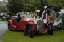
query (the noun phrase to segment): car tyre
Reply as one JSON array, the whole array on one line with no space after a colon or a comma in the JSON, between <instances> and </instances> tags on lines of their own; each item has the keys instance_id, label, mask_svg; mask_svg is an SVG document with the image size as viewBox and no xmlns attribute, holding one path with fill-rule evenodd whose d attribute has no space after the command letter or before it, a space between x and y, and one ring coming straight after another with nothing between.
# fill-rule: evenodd
<instances>
[{"instance_id":1,"label":"car tyre","mask_svg":"<svg viewBox=\"0 0 64 42\"><path fill-rule=\"evenodd\" d=\"M30 35L30 38L33 38L33 33L32 26L30 25L28 25L25 31L24 35L27 36L25 35Z\"/></svg>"},{"instance_id":2,"label":"car tyre","mask_svg":"<svg viewBox=\"0 0 64 42\"><path fill-rule=\"evenodd\" d=\"M33 38L33 34L32 27L33 26L29 25L30 31L30 38Z\"/></svg>"},{"instance_id":3,"label":"car tyre","mask_svg":"<svg viewBox=\"0 0 64 42\"><path fill-rule=\"evenodd\" d=\"M11 31L12 31L10 22L8 22L8 30Z\"/></svg>"},{"instance_id":4,"label":"car tyre","mask_svg":"<svg viewBox=\"0 0 64 42\"><path fill-rule=\"evenodd\" d=\"M53 24L48 25L51 27L49 28L48 29L48 34L53 35ZM50 29L50 30L49 31L49 29Z\"/></svg>"}]
</instances>

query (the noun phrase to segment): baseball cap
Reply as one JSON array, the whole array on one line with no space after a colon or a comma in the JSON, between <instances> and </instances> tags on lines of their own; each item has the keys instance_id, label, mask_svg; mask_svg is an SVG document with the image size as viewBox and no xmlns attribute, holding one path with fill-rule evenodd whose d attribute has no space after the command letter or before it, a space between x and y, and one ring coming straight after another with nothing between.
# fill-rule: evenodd
<instances>
[{"instance_id":1,"label":"baseball cap","mask_svg":"<svg viewBox=\"0 0 64 42\"><path fill-rule=\"evenodd\" d=\"M54 7L51 7L51 9L54 9Z\"/></svg>"}]
</instances>

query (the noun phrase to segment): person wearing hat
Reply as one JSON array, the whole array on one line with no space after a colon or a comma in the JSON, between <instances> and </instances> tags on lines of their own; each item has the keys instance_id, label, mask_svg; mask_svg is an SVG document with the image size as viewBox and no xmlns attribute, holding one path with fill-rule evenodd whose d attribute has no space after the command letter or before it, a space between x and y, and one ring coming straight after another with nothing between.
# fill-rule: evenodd
<instances>
[{"instance_id":1,"label":"person wearing hat","mask_svg":"<svg viewBox=\"0 0 64 42\"><path fill-rule=\"evenodd\" d=\"M46 12L42 14L42 22L45 18L47 22L48 15L47 10L44 11Z\"/></svg>"},{"instance_id":2,"label":"person wearing hat","mask_svg":"<svg viewBox=\"0 0 64 42\"><path fill-rule=\"evenodd\" d=\"M31 11L31 14L30 14L33 19L33 13Z\"/></svg>"},{"instance_id":3,"label":"person wearing hat","mask_svg":"<svg viewBox=\"0 0 64 42\"><path fill-rule=\"evenodd\" d=\"M47 22L48 18L47 20L48 16L47 10L46 9L44 13L42 13L42 22L45 29L47 26L47 24L43 22Z\"/></svg>"},{"instance_id":4,"label":"person wearing hat","mask_svg":"<svg viewBox=\"0 0 64 42\"><path fill-rule=\"evenodd\" d=\"M51 7L50 17L49 15L50 20L53 20L53 23L56 19L56 12L55 12L53 7Z\"/></svg>"}]
</instances>

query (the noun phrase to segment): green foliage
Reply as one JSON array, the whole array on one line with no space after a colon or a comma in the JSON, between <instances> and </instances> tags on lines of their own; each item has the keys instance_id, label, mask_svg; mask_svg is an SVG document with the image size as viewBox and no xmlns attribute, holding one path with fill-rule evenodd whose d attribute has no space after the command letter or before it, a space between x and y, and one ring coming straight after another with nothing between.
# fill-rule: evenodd
<instances>
[{"instance_id":1,"label":"green foliage","mask_svg":"<svg viewBox=\"0 0 64 42\"><path fill-rule=\"evenodd\" d=\"M17 12L21 12L24 6L21 1L22 0L8 0L8 2L6 6L7 6L9 12L16 14Z\"/></svg>"},{"instance_id":2,"label":"green foliage","mask_svg":"<svg viewBox=\"0 0 64 42\"><path fill-rule=\"evenodd\" d=\"M56 6L62 6L63 3L61 2L64 0L47 0L48 5L51 6L51 5Z\"/></svg>"},{"instance_id":3,"label":"green foliage","mask_svg":"<svg viewBox=\"0 0 64 42\"><path fill-rule=\"evenodd\" d=\"M26 12L31 12L32 10L32 13L35 9L36 8L31 5L25 5L23 11Z\"/></svg>"},{"instance_id":4,"label":"green foliage","mask_svg":"<svg viewBox=\"0 0 64 42\"><path fill-rule=\"evenodd\" d=\"M53 6L55 11L60 11L60 10L62 7L64 0L47 0L48 7L49 6Z\"/></svg>"},{"instance_id":5,"label":"green foliage","mask_svg":"<svg viewBox=\"0 0 64 42\"><path fill-rule=\"evenodd\" d=\"M2 21L2 18L0 18L0 21Z\"/></svg>"},{"instance_id":6,"label":"green foliage","mask_svg":"<svg viewBox=\"0 0 64 42\"><path fill-rule=\"evenodd\" d=\"M26 12L34 12L34 11L39 9L40 11L43 7L43 6L47 5L48 6L53 6L55 11L59 11L62 7L64 0L8 0L8 2L6 6L7 6L9 13L15 14L18 12L23 12L21 11ZM10 15L11 15L12 14L10 14Z\"/></svg>"},{"instance_id":7,"label":"green foliage","mask_svg":"<svg viewBox=\"0 0 64 42\"><path fill-rule=\"evenodd\" d=\"M11 16L13 16L17 15L11 12L8 12L10 13L6 13Z\"/></svg>"},{"instance_id":8,"label":"green foliage","mask_svg":"<svg viewBox=\"0 0 64 42\"><path fill-rule=\"evenodd\" d=\"M24 5L25 3L23 11L24 11L27 12L25 11L32 12L33 12L38 9L41 9L41 5L40 0L29 0L31 1L26 0L25 2L24 0Z\"/></svg>"},{"instance_id":9,"label":"green foliage","mask_svg":"<svg viewBox=\"0 0 64 42\"><path fill-rule=\"evenodd\" d=\"M35 8L35 10L38 9L42 8L41 7L41 1L39 0L32 0L31 2L31 6L32 4Z\"/></svg>"}]
</instances>

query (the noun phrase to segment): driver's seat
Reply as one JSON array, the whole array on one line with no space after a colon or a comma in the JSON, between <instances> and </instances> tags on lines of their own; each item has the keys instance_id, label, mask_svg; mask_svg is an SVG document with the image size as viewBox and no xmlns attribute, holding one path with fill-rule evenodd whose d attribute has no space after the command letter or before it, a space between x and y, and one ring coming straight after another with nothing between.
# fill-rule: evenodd
<instances>
[{"instance_id":1,"label":"driver's seat","mask_svg":"<svg viewBox=\"0 0 64 42\"><path fill-rule=\"evenodd\" d=\"M18 16L19 17L14 20L18 23L19 22L21 18L19 14Z\"/></svg>"}]
</instances>

